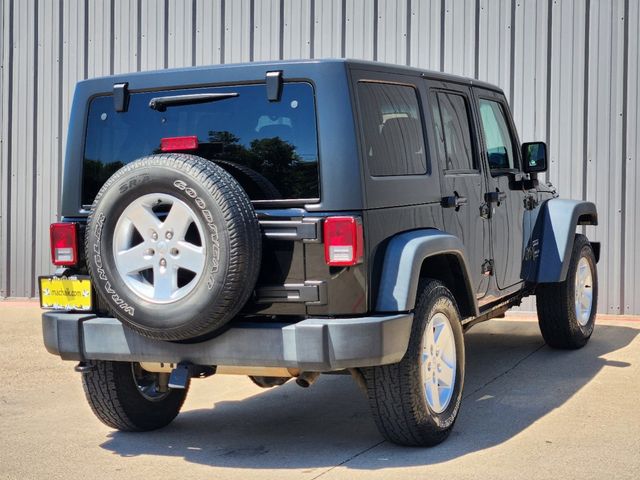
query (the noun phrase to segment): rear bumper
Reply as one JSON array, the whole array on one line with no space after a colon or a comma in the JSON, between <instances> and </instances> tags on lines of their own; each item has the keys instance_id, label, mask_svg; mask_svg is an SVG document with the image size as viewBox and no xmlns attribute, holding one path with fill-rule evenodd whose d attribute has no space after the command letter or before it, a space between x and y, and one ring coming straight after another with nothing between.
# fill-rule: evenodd
<instances>
[{"instance_id":1,"label":"rear bumper","mask_svg":"<svg viewBox=\"0 0 640 480\"><path fill-rule=\"evenodd\" d=\"M171 363L188 362L199 365L284 367L317 372L394 363L400 361L406 351L411 330L413 314L404 314L338 319L307 319L295 324L245 323L235 325L216 338L196 344L182 344L151 340L127 328L115 318L103 318L88 314L74 314L59 312L45 312L42 317L44 343L49 352L66 360L104 360Z\"/></svg>"}]
</instances>

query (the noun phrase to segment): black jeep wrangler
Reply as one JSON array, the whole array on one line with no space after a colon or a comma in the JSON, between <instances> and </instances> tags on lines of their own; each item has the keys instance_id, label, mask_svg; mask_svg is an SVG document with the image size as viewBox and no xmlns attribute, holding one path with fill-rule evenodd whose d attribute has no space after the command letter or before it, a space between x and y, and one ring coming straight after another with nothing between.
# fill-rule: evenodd
<instances>
[{"instance_id":1,"label":"black jeep wrangler","mask_svg":"<svg viewBox=\"0 0 640 480\"><path fill-rule=\"evenodd\" d=\"M59 267L55 275L40 278L44 341L48 351L66 360L77 360L87 398L97 417L112 428L131 431L156 429L171 422L183 404L191 378L225 373L247 375L260 387L274 387L294 377L300 386L310 386L321 372L349 372L366 391L375 420L384 438L404 445L434 445L448 437L459 411L465 375L464 331L476 323L497 317L529 295L536 295L539 322L543 337L551 347L571 349L584 346L594 330L599 245L576 233L577 226L597 224L596 206L589 202L558 199L553 187L539 183L536 175L547 168L546 145L541 142L520 144L503 92L497 87L469 79L403 67L348 60L328 60L245 64L119 75L79 82L74 98L65 160L61 223L51 225L52 262Z\"/></svg>"}]
</instances>

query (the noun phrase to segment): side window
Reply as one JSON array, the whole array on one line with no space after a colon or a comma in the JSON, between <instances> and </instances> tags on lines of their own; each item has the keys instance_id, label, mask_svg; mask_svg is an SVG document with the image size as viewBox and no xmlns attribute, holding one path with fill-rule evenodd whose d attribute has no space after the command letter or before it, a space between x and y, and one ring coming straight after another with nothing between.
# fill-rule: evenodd
<instances>
[{"instance_id":1,"label":"side window","mask_svg":"<svg viewBox=\"0 0 640 480\"><path fill-rule=\"evenodd\" d=\"M357 92L365 143L364 148L370 174L376 176L417 175L427 173L426 153L420 109L416 89L410 86L367 82L359 82Z\"/></svg>"},{"instance_id":2,"label":"side window","mask_svg":"<svg viewBox=\"0 0 640 480\"><path fill-rule=\"evenodd\" d=\"M469 109L467 99L462 95L453 93L437 92L432 107L432 111L439 155L444 169L454 171L458 170L465 171L477 169L477 163L474 157L469 118Z\"/></svg>"},{"instance_id":3,"label":"side window","mask_svg":"<svg viewBox=\"0 0 640 480\"><path fill-rule=\"evenodd\" d=\"M502 106L499 102L486 99L479 99L479 105L488 162L491 170L498 169L513 169L518 168L516 162L513 148L513 144Z\"/></svg>"}]
</instances>

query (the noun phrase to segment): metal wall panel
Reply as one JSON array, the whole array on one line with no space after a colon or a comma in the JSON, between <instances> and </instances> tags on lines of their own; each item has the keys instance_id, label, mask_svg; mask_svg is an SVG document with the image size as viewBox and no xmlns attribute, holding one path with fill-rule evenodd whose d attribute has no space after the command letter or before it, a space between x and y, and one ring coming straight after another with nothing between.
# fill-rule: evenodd
<instances>
[{"instance_id":1,"label":"metal wall panel","mask_svg":"<svg viewBox=\"0 0 640 480\"><path fill-rule=\"evenodd\" d=\"M8 290L9 296L20 296L34 291L34 266L35 239L34 235L35 193L35 160L34 123L36 107L36 97L37 73L35 69L36 61L36 23L38 16L37 4L33 1L13 3L13 58L12 73L13 88L11 101L12 105L11 127L8 134L11 144L11 176L9 180L12 197L8 200L11 224L9 229L7 250L10 279Z\"/></svg>"},{"instance_id":2,"label":"metal wall panel","mask_svg":"<svg viewBox=\"0 0 640 480\"><path fill-rule=\"evenodd\" d=\"M312 7L312 0L284 0L283 5L282 46L284 59L298 59L311 57L311 41L313 24Z\"/></svg>"},{"instance_id":3,"label":"metal wall panel","mask_svg":"<svg viewBox=\"0 0 640 480\"><path fill-rule=\"evenodd\" d=\"M508 0L481 0L479 4L478 17L478 41L476 49L477 78L501 86L509 99L511 88L510 81L511 75L512 29L511 22L512 2Z\"/></svg>"},{"instance_id":4,"label":"metal wall panel","mask_svg":"<svg viewBox=\"0 0 640 480\"><path fill-rule=\"evenodd\" d=\"M339 57L344 56L344 50L343 29L344 25L343 6L346 6L343 0L315 0L314 17L313 53L312 57L319 58Z\"/></svg>"},{"instance_id":5,"label":"metal wall panel","mask_svg":"<svg viewBox=\"0 0 640 480\"><path fill-rule=\"evenodd\" d=\"M376 11L374 2L363 0L347 0L345 7L345 56L349 58L358 58L362 59L373 60L377 48L375 37L376 30L375 25Z\"/></svg>"},{"instance_id":6,"label":"metal wall panel","mask_svg":"<svg viewBox=\"0 0 640 480\"><path fill-rule=\"evenodd\" d=\"M377 39L377 60L388 63L401 64L408 64L407 50L408 46L407 38L409 22L407 20L407 4L406 0L379 0L378 4Z\"/></svg>"},{"instance_id":7,"label":"metal wall panel","mask_svg":"<svg viewBox=\"0 0 640 480\"><path fill-rule=\"evenodd\" d=\"M62 141L59 147L60 156L58 160L58 178L61 174L63 158L66 146L66 140L68 128L68 123L75 84L88 76L86 57L88 53L86 45L86 31L88 27L88 14L86 0L65 0L62 5L62 19L61 32L57 32L62 38L62 53L61 57L63 78L59 95L61 99L62 115L60 119L62 132Z\"/></svg>"},{"instance_id":8,"label":"metal wall panel","mask_svg":"<svg viewBox=\"0 0 640 480\"><path fill-rule=\"evenodd\" d=\"M91 1L87 3L88 9L87 47L87 74L89 78L108 75L113 73L113 65L114 61L113 48L113 35L112 30L115 20L113 17L114 13L114 0L107 1Z\"/></svg>"},{"instance_id":9,"label":"metal wall panel","mask_svg":"<svg viewBox=\"0 0 640 480\"><path fill-rule=\"evenodd\" d=\"M436 70L440 70L442 59L441 55L442 39L441 20L442 0L414 0L410 2L411 8L411 16L409 28L409 37L408 46L410 53L410 65L422 68Z\"/></svg>"},{"instance_id":10,"label":"metal wall panel","mask_svg":"<svg viewBox=\"0 0 640 480\"><path fill-rule=\"evenodd\" d=\"M195 33L196 65L208 65L221 63L223 26L222 21L222 0L198 0L196 3L196 28Z\"/></svg>"},{"instance_id":11,"label":"metal wall panel","mask_svg":"<svg viewBox=\"0 0 640 480\"><path fill-rule=\"evenodd\" d=\"M635 29L635 35L627 34L628 42L627 69L626 84L627 98L625 107L626 125L625 154L623 160L625 166L623 208L625 229L624 242L625 257L622 266L624 313L628 314L640 312L640 217L636 209L640 202L640 66L640 35L637 30L640 23L640 2L629 2L627 30Z\"/></svg>"},{"instance_id":12,"label":"metal wall panel","mask_svg":"<svg viewBox=\"0 0 640 480\"><path fill-rule=\"evenodd\" d=\"M294 58L351 57L411 65L475 77L501 86L510 100L522 141L538 139L549 142L550 168L547 176L563 196L596 201L600 214L600 226L584 229L592 238L603 242L600 267L602 313L640 313L640 255L635 247L640 239L640 221L634 210L640 199L639 132L640 108L639 40L640 8L637 1L622 0L225 0L2 0L0 10L0 296L35 296L35 276L51 271L48 256L48 223L58 214L59 183L73 90L77 80L112 73L194 65Z\"/></svg>"},{"instance_id":13,"label":"metal wall panel","mask_svg":"<svg viewBox=\"0 0 640 480\"><path fill-rule=\"evenodd\" d=\"M254 2L249 0L225 1L225 42L223 63L235 63L252 61L253 15L252 7Z\"/></svg>"},{"instance_id":14,"label":"metal wall panel","mask_svg":"<svg viewBox=\"0 0 640 480\"><path fill-rule=\"evenodd\" d=\"M588 25L587 11L585 2L554 2L552 6L551 42L554 46L551 52L548 124L550 160L548 177L561 192L568 197L582 199L584 194L583 180L584 176L584 163L577 160L585 158L585 149L586 103L585 88L587 80L586 54L576 55L575 51L586 52ZM567 83L571 85L570 89L564 88ZM571 162L564 159L576 159Z\"/></svg>"},{"instance_id":15,"label":"metal wall panel","mask_svg":"<svg viewBox=\"0 0 640 480\"><path fill-rule=\"evenodd\" d=\"M10 218L8 208L11 193L9 189L9 182L11 171L9 132L10 130L12 85L11 80L11 58L12 46L8 39L12 37L12 18L10 14L13 5L3 1L0 5L0 297L5 297L9 295L8 288L7 237Z\"/></svg>"},{"instance_id":16,"label":"metal wall panel","mask_svg":"<svg viewBox=\"0 0 640 480\"><path fill-rule=\"evenodd\" d=\"M193 47L195 31L194 26L194 12L193 10L195 2L182 0L169 0L168 5L168 40L168 55L167 64L168 68L174 68L185 67L195 65L195 60Z\"/></svg>"},{"instance_id":17,"label":"metal wall panel","mask_svg":"<svg viewBox=\"0 0 640 480\"><path fill-rule=\"evenodd\" d=\"M140 46L139 41L140 37L139 32L139 20L141 3L136 0L114 0L113 47L113 69L114 73L123 73L139 70L139 50Z\"/></svg>"},{"instance_id":18,"label":"metal wall panel","mask_svg":"<svg viewBox=\"0 0 640 480\"><path fill-rule=\"evenodd\" d=\"M476 0L444 0L442 11L443 21L443 36L442 41L444 45L442 68L445 72L472 77L475 75L476 30Z\"/></svg>"},{"instance_id":19,"label":"metal wall panel","mask_svg":"<svg viewBox=\"0 0 640 480\"><path fill-rule=\"evenodd\" d=\"M624 0L616 0L609 2L592 2L590 13L588 65L587 139L586 198L595 201L599 209L599 228L588 227L587 231L589 238L602 242L601 261L599 270L600 290L600 310L610 313L621 313L621 279L620 275L623 255L621 248L622 211L621 206L623 151L622 131L623 123L623 85L625 4Z\"/></svg>"},{"instance_id":20,"label":"metal wall panel","mask_svg":"<svg viewBox=\"0 0 640 480\"><path fill-rule=\"evenodd\" d=\"M38 18L43 19L37 23L37 55L36 68L37 88L35 102L34 160L35 168L33 199L35 203L33 215L33 233L36 252L46 252L49 247L49 224L57 220L58 188L59 177L57 167L57 160L59 156L60 116L61 103L59 93L61 85L61 40L60 35L52 35L51 30L59 32L61 16L60 3L47 0L39 0L37 4L38 8ZM34 263L32 276L49 272L52 268L48 255L36 255L33 259Z\"/></svg>"},{"instance_id":21,"label":"metal wall panel","mask_svg":"<svg viewBox=\"0 0 640 480\"><path fill-rule=\"evenodd\" d=\"M253 48L253 61L262 61L282 58L280 29L281 13L280 8L281 4L280 0L263 0L255 3L254 7Z\"/></svg>"},{"instance_id":22,"label":"metal wall panel","mask_svg":"<svg viewBox=\"0 0 640 480\"><path fill-rule=\"evenodd\" d=\"M515 123L522 139L528 141L544 138L546 133L547 75L547 59L548 51L547 47L549 19L547 10L548 0L531 0L526 2L516 2L512 13L514 20L511 32L514 40L512 54L512 89L508 90L507 97L510 101Z\"/></svg>"},{"instance_id":23,"label":"metal wall panel","mask_svg":"<svg viewBox=\"0 0 640 480\"><path fill-rule=\"evenodd\" d=\"M168 54L166 50L166 42L169 37L165 35L168 29L168 17L167 0L144 0L141 6L141 70L153 70L166 68L168 63Z\"/></svg>"}]
</instances>

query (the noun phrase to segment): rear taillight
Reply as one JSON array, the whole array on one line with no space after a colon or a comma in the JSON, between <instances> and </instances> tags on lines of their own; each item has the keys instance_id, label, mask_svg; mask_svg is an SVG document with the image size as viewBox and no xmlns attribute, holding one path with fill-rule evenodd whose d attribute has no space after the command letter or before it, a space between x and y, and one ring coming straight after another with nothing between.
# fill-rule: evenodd
<instances>
[{"instance_id":1,"label":"rear taillight","mask_svg":"<svg viewBox=\"0 0 640 480\"><path fill-rule=\"evenodd\" d=\"M71 266L78 263L78 225L75 223L53 223L50 227L50 239L52 263L57 266Z\"/></svg>"},{"instance_id":2,"label":"rear taillight","mask_svg":"<svg viewBox=\"0 0 640 480\"><path fill-rule=\"evenodd\" d=\"M362 224L359 218L345 216L327 217L324 222L325 261L330 266L352 266L361 262L363 257L363 231Z\"/></svg>"},{"instance_id":3,"label":"rear taillight","mask_svg":"<svg viewBox=\"0 0 640 480\"><path fill-rule=\"evenodd\" d=\"M161 152L168 152L190 150L196 150L198 147L198 140L197 136L183 136L179 137L167 137L161 139Z\"/></svg>"}]
</instances>

